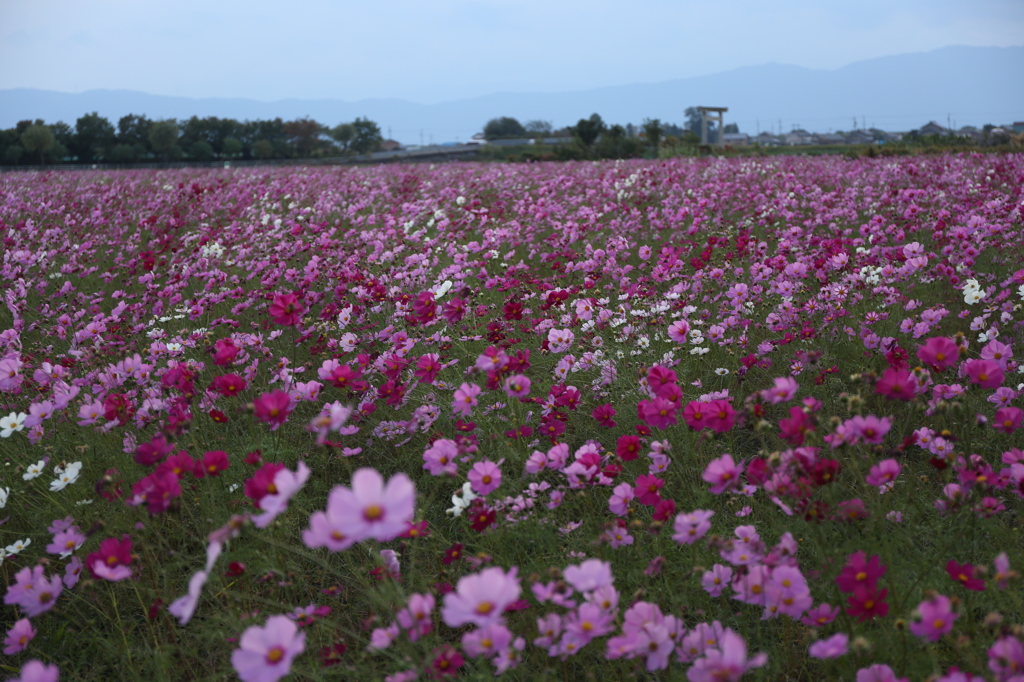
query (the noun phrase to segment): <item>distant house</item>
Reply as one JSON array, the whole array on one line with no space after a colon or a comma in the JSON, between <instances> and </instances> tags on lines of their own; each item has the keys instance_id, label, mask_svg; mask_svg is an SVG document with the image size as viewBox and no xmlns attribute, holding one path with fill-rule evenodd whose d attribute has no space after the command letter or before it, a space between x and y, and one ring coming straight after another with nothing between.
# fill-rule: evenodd
<instances>
[{"instance_id":1,"label":"distant house","mask_svg":"<svg viewBox=\"0 0 1024 682\"><path fill-rule=\"evenodd\" d=\"M780 146L782 143L778 137L766 131L761 133L754 138L753 142L762 146Z\"/></svg>"},{"instance_id":2,"label":"distant house","mask_svg":"<svg viewBox=\"0 0 1024 682\"><path fill-rule=\"evenodd\" d=\"M798 145L813 144L813 136L807 131L803 129L797 128L786 134L784 138L787 145Z\"/></svg>"},{"instance_id":3,"label":"distant house","mask_svg":"<svg viewBox=\"0 0 1024 682\"><path fill-rule=\"evenodd\" d=\"M867 130L855 130L846 134L845 138L846 144L872 144L875 140L874 134Z\"/></svg>"},{"instance_id":4,"label":"distant house","mask_svg":"<svg viewBox=\"0 0 1024 682\"><path fill-rule=\"evenodd\" d=\"M541 140L541 143L547 145L556 145L569 144L573 142L575 138L571 136L557 136L553 137L546 137Z\"/></svg>"},{"instance_id":5,"label":"distant house","mask_svg":"<svg viewBox=\"0 0 1024 682\"><path fill-rule=\"evenodd\" d=\"M980 143L983 139L983 132L974 126L965 126L956 131L957 136L969 138L973 143Z\"/></svg>"},{"instance_id":6,"label":"distant house","mask_svg":"<svg viewBox=\"0 0 1024 682\"><path fill-rule=\"evenodd\" d=\"M401 149L402 145L398 142L394 140L389 139L385 140L381 143L381 151L389 152L393 151L397 151Z\"/></svg>"},{"instance_id":7,"label":"distant house","mask_svg":"<svg viewBox=\"0 0 1024 682\"><path fill-rule=\"evenodd\" d=\"M747 146L750 141L750 135L743 133L724 133L724 144L735 147Z\"/></svg>"},{"instance_id":8,"label":"distant house","mask_svg":"<svg viewBox=\"0 0 1024 682\"><path fill-rule=\"evenodd\" d=\"M843 144L846 142L845 138L841 135L833 133L826 133L824 134L816 134L813 136L815 144L828 145L836 145Z\"/></svg>"},{"instance_id":9,"label":"distant house","mask_svg":"<svg viewBox=\"0 0 1024 682\"><path fill-rule=\"evenodd\" d=\"M1013 132L1019 134L1024 132L1024 121L1016 121L1018 122L1013 122L1010 128Z\"/></svg>"},{"instance_id":10,"label":"distant house","mask_svg":"<svg viewBox=\"0 0 1024 682\"><path fill-rule=\"evenodd\" d=\"M488 142L489 145L498 146L510 146L533 145L535 141L531 138L516 138L514 139L495 139Z\"/></svg>"},{"instance_id":11,"label":"distant house","mask_svg":"<svg viewBox=\"0 0 1024 682\"><path fill-rule=\"evenodd\" d=\"M930 121L929 123L919 129L919 134L923 136L928 135L947 135L950 131L933 121Z\"/></svg>"}]
</instances>

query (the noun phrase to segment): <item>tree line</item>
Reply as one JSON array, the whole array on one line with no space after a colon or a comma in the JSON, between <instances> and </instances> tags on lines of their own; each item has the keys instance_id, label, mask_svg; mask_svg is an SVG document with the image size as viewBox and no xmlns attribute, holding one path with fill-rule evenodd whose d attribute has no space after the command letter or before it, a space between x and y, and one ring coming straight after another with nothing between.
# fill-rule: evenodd
<instances>
[{"instance_id":1,"label":"tree line","mask_svg":"<svg viewBox=\"0 0 1024 682\"><path fill-rule=\"evenodd\" d=\"M152 120L144 115L129 114L120 118L116 126L95 111L77 119L74 127L64 122L48 124L41 120L22 120L13 128L0 131L0 165L47 165L63 163L100 163L129 164L158 161L195 161L308 158L364 154L380 150L383 140L379 125L365 117L330 127L306 117L290 121L280 119L244 121L227 118L194 116L181 122L175 119Z\"/></svg>"},{"instance_id":2,"label":"tree line","mask_svg":"<svg viewBox=\"0 0 1024 682\"><path fill-rule=\"evenodd\" d=\"M574 125L555 130L549 121L533 120L521 124L516 118L507 116L490 119L484 127L483 136L487 141L518 139L540 140L554 138L561 140L572 139L570 144L560 146L553 155L559 158L628 158L654 154L662 147L694 146L700 143L701 115L694 106L684 110L685 122L681 125L648 118L639 126L628 124L607 124L597 112L586 118L582 118ZM708 143L716 143L719 134L716 125L708 122ZM725 133L738 132L737 124L726 124Z\"/></svg>"}]
</instances>

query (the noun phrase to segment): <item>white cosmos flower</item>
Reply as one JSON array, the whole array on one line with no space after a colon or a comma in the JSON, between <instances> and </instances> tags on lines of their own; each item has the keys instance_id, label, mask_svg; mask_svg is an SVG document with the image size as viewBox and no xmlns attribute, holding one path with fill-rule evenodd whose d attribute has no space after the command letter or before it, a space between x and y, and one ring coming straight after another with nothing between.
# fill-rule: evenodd
<instances>
[{"instance_id":1,"label":"white cosmos flower","mask_svg":"<svg viewBox=\"0 0 1024 682\"><path fill-rule=\"evenodd\" d=\"M5 487L0 489L0 509L5 508L9 495L10 489Z\"/></svg>"},{"instance_id":2,"label":"white cosmos flower","mask_svg":"<svg viewBox=\"0 0 1024 682\"><path fill-rule=\"evenodd\" d=\"M8 556L17 554L28 547L31 543L31 539L22 539L6 547L6 553Z\"/></svg>"},{"instance_id":3,"label":"white cosmos flower","mask_svg":"<svg viewBox=\"0 0 1024 682\"><path fill-rule=\"evenodd\" d=\"M24 423L28 415L25 413L15 412L11 412L8 416L0 418L0 437L7 438L11 436L13 432L24 430Z\"/></svg>"},{"instance_id":4,"label":"white cosmos flower","mask_svg":"<svg viewBox=\"0 0 1024 682\"><path fill-rule=\"evenodd\" d=\"M41 460L35 464L28 466L25 472L22 476L24 480L31 480L37 477L43 473L46 464L44 460Z\"/></svg>"},{"instance_id":5,"label":"white cosmos flower","mask_svg":"<svg viewBox=\"0 0 1024 682\"><path fill-rule=\"evenodd\" d=\"M446 280L438 286L435 292L434 296L435 300L439 300L441 298L452 288L453 284L450 280Z\"/></svg>"},{"instance_id":6,"label":"white cosmos flower","mask_svg":"<svg viewBox=\"0 0 1024 682\"><path fill-rule=\"evenodd\" d=\"M717 368L715 371L716 375L720 376L724 376L729 374L729 370L726 368Z\"/></svg>"},{"instance_id":7,"label":"white cosmos flower","mask_svg":"<svg viewBox=\"0 0 1024 682\"><path fill-rule=\"evenodd\" d=\"M456 517L460 516L463 511L470 506L471 502L477 497L473 491L471 482L465 482L460 491L456 492L451 498L454 506L446 511L447 514Z\"/></svg>"}]
</instances>

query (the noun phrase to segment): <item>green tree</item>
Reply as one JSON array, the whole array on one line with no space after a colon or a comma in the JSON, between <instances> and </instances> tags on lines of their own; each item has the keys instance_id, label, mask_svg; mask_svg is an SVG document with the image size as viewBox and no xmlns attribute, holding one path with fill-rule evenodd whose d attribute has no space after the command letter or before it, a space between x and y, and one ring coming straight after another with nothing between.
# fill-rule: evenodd
<instances>
[{"instance_id":1,"label":"green tree","mask_svg":"<svg viewBox=\"0 0 1024 682\"><path fill-rule=\"evenodd\" d=\"M521 138L527 136L527 131L517 119L510 117L501 117L492 119L486 124L483 131L485 139L489 140L500 139Z\"/></svg>"},{"instance_id":2,"label":"green tree","mask_svg":"<svg viewBox=\"0 0 1024 682\"><path fill-rule=\"evenodd\" d=\"M56 144L56 140L50 128L44 125L34 124L24 131L20 137L21 146L31 154L38 154L40 166L44 163L44 156L47 151Z\"/></svg>"},{"instance_id":3,"label":"green tree","mask_svg":"<svg viewBox=\"0 0 1024 682\"><path fill-rule=\"evenodd\" d=\"M253 147L253 155L255 158L263 160L273 158L275 152L273 144L269 140L263 139L259 139L254 142Z\"/></svg>"},{"instance_id":4,"label":"green tree","mask_svg":"<svg viewBox=\"0 0 1024 682\"><path fill-rule=\"evenodd\" d=\"M226 137L223 142L223 153L226 158L231 159L236 158L241 155L244 149L243 143L238 138L232 137Z\"/></svg>"},{"instance_id":5,"label":"green tree","mask_svg":"<svg viewBox=\"0 0 1024 682\"><path fill-rule=\"evenodd\" d=\"M582 143L585 147L590 148L594 142L605 130L605 125L599 114L595 113L587 119L580 119L577 124L573 128L573 133Z\"/></svg>"},{"instance_id":6,"label":"green tree","mask_svg":"<svg viewBox=\"0 0 1024 682\"><path fill-rule=\"evenodd\" d=\"M357 154L364 154L379 150L382 143L383 139L379 126L374 122L368 119L356 118L352 125L354 129L354 136L350 145L353 151Z\"/></svg>"},{"instance_id":7,"label":"green tree","mask_svg":"<svg viewBox=\"0 0 1024 682\"><path fill-rule=\"evenodd\" d=\"M189 145L188 150L189 157L193 160L203 162L208 162L212 160L214 156L213 146L205 140L196 140Z\"/></svg>"},{"instance_id":8,"label":"green tree","mask_svg":"<svg viewBox=\"0 0 1024 682\"><path fill-rule=\"evenodd\" d=\"M738 134L739 132L738 124L734 123L724 125L724 133L731 134Z\"/></svg>"},{"instance_id":9,"label":"green tree","mask_svg":"<svg viewBox=\"0 0 1024 682\"><path fill-rule=\"evenodd\" d=\"M117 140L119 144L127 145L136 148L141 146L144 151L148 149L149 139L149 133L152 126L153 122L144 115L140 116L131 114L119 118L117 129Z\"/></svg>"},{"instance_id":10,"label":"green tree","mask_svg":"<svg viewBox=\"0 0 1024 682\"><path fill-rule=\"evenodd\" d=\"M7 147L4 152L4 162L15 166L24 154L26 150L19 144L14 144Z\"/></svg>"},{"instance_id":11,"label":"green tree","mask_svg":"<svg viewBox=\"0 0 1024 682\"><path fill-rule=\"evenodd\" d=\"M178 146L179 130L177 123L173 118L154 122L150 127L148 135L150 146L154 153L165 160L176 157L181 153Z\"/></svg>"},{"instance_id":12,"label":"green tree","mask_svg":"<svg viewBox=\"0 0 1024 682\"><path fill-rule=\"evenodd\" d=\"M96 111L81 117L76 121L74 141L70 149L82 163L90 163L96 160L102 160L110 149L116 144L116 136L114 127L106 118L101 117Z\"/></svg>"},{"instance_id":13,"label":"green tree","mask_svg":"<svg viewBox=\"0 0 1024 682\"><path fill-rule=\"evenodd\" d=\"M648 145L652 147L657 151L663 134L663 127L660 119L645 119L642 125Z\"/></svg>"},{"instance_id":14,"label":"green tree","mask_svg":"<svg viewBox=\"0 0 1024 682\"><path fill-rule=\"evenodd\" d=\"M120 164L133 163L139 158L138 147L135 145L122 143L118 143L112 149L110 155L111 159L116 163Z\"/></svg>"},{"instance_id":15,"label":"green tree","mask_svg":"<svg viewBox=\"0 0 1024 682\"><path fill-rule=\"evenodd\" d=\"M531 137L542 137L551 136L554 127L550 121L540 120L532 120L527 122L524 127L527 134Z\"/></svg>"},{"instance_id":16,"label":"green tree","mask_svg":"<svg viewBox=\"0 0 1024 682\"><path fill-rule=\"evenodd\" d=\"M288 139L289 143L293 145L298 156L304 158L312 156L321 149L322 145L319 135L325 130L325 126L308 117L284 123L284 132Z\"/></svg>"},{"instance_id":17,"label":"green tree","mask_svg":"<svg viewBox=\"0 0 1024 682\"><path fill-rule=\"evenodd\" d=\"M355 128L352 123L341 123L330 130L330 135L341 148L342 152L347 153L355 136Z\"/></svg>"}]
</instances>

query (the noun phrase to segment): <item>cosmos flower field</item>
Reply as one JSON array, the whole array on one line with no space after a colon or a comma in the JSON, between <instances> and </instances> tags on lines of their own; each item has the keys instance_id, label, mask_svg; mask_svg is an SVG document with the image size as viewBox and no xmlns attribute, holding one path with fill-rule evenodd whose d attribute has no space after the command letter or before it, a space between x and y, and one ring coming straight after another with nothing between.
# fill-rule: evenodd
<instances>
[{"instance_id":1,"label":"cosmos flower field","mask_svg":"<svg viewBox=\"0 0 1024 682\"><path fill-rule=\"evenodd\" d=\"M0 457L0 572L3 592L1 677L23 680L281 680L579 679L1024 681L1024 518L1024 363L1024 155L937 155L873 159L787 157L576 163L0 174Z\"/></svg>"}]
</instances>

